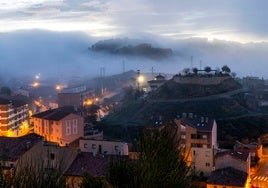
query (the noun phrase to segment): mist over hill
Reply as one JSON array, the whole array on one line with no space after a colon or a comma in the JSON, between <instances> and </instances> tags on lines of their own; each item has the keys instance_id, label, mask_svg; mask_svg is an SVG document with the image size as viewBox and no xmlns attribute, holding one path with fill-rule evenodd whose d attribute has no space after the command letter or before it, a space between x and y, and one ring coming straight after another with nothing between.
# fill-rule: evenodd
<instances>
[{"instance_id":1,"label":"mist over hill","mask_svg":"<svg viewBox=\"0 0 268 188\"><path fill-rule=\"evenodd\" d=\"M84 33L74 32L54 32L39 30L27 30L7 33L0 33L0 81L5 81L13 77L19 77L24 78L28 77L32 78L39 72L43 78L54 77L58 77L61 79L69 79L75 77L95 77L100 75L100 69L104 67L106 76L119 73L130 70L141 70L141 72L150 72L153 66L156 73L161 72L176 74L186 67L202 67L206 66L219 67L223 65L227 65L240 76L250 75L268 78L268 74L266 70L268 65L268 43L254 43L242 44L233 42L213 40L209 42L205 39L194 38L181 40L168 40L161 38L150 39L145 38L127 39L119 39L108 40L119 46L112 46L110 50L100 50L103 52L96 51L96 44L100 44L105 39L90 37ZM191 63L191 56L193 61Z\"/></svg>"}]
</instances>

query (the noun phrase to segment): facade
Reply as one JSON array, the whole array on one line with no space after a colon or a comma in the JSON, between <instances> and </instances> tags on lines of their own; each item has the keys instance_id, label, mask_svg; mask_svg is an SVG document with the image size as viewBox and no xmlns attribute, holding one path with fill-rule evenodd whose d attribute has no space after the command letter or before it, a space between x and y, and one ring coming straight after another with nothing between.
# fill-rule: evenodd
<instances>
[{"instance_id":1,"label":"facade","mask_svg":"<svg viewBox=\"0 0 268 188\"><path fill-rule=\"evenodd\" d=\"M82 152L88 152L93 153L93 155L99 154L112 155L127 155L129 154L128 145L127 143L118 141L99 140L98 140L80 139L79 143L79 147Z\"/></svg>"},{"instance_id":2,"label":"facade","mask_svg":"<svg viewBox=\"0 0 268 188\"><path fill-rule=\"evenodd\" d=\"M19 100L12 100L1 98L0 99L0 136L18 136L20 133L22 124L24 123L28 125L28 122L29 118L28 111L29 111L28 106L29 105L24 102Z\"/></svg>"},{"instance_id":3,"label":"facade","mask_svg":"<svg viewBox=\"0 0 268 188\"><path fill-rule=\"evenodd\" d=\"M47 141L54 142L58 143L61 147L67 145L76 139L77 139L84 136L84 121L83 117L80 116L72 113L71 112L63 111L63 109L57 108L59 109L54 109L45 111L38 114L33 115L31 120L34 126L34 132L39 135L43 136Z\"/></svg>"},{"instance_id":4,"label":"facade","mask_svg":"<svg viewBox=\"0 0 268 188\"><path fill-rule=\"evenodd\" d=\"M76 108L74 109L79 109L86 103L88 99L92 99L92 92L88 90L87 90L85 86L79 86L81 87L71 88L67 88L63 89L59 94L58 92L58 106L61 107L68 106L72 106Z\"/></svg>"},{"instance_id":5,"label":"facade","mask_svg":"<svg viewBox=\"0 0 268 188\"><path fill-rule=\"evenodd\" d=\"M188 165L192 167L195 174L200 175L209 176L214 167L214 158L215 152L218 147L217 142L217 125L215 119L210 119L206 117L199 117L185 117L175 121L179 128L178 131L179 137L181 138L183 147L185 148L185 154Z\"/></svg>"}]
</instances>

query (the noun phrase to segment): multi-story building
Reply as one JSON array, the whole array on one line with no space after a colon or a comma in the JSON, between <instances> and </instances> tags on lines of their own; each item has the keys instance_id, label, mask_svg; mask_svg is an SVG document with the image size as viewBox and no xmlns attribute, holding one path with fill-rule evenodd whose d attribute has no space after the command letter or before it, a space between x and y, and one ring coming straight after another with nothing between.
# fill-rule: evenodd
<instances>
[{"instance_id":1,"label":"multi-story building","mask_svg":"<svg viewBox=\"0 0 268 188\"><path fill-rule=\"evenodd\" d=\"M64 109L58 108L59 109L54 109L45 111L34 115L32 117L32 122L34 126L34 132L44 137L47 141L54 142L58 143L61 147L67 145L76 139L77 139L84 136L84 121L83 117L80 116L72 113L68 111L64 111Z\"/></svg>"},{"instance_id":2,"label":"multi-story building","mask_svg":"<svg viewBox=\"0 0 268 188\"><path fill-rule=\"evenodd\" d=\"M202 174L205 176L209 176L214 166L214 160L215 150L218 148L217 143L217 125L215 119L210 119L206 117L201 117L201 118L190 116L191 117L186 117L175 121L178 126L179 126L178 133L181 140L182 145L185 149L185 154L188 165L192 167L195 174L197 175Z\"/></svg>"},{"instance_id":3,"label":"multi-story building","mask_svg":"<svg viewBox=\"0 0 268 188\"><path fill-rule=\"evenodd\" d=\"M28 108L28 104L22 101L13 99L9 100L10 99L0 98L0 136L16 136L20 135L22 126L23 124L24 123L28 125L29 116L28 113L29 109Z\"/></svg>"}]
</instances>

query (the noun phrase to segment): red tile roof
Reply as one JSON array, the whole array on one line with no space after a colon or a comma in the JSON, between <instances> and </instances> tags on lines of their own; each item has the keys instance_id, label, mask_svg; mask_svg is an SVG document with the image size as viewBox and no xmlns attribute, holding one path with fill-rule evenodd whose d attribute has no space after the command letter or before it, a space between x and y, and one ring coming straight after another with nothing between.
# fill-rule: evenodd
<instances>
[{"instance_id":1,"label":"red tile roof","mask_svg":"<svg viewBox=\"0 0 268 188\"><path fill-rule=\"evenodd\" d=\"M52 110L48 110L37 114L35 114L31 117L39 118L43 119L52 120L58 121L62 119L70 114L71 114L71 112L65 111L61 109L50 109Z\"/></svg>"}]
</instances>

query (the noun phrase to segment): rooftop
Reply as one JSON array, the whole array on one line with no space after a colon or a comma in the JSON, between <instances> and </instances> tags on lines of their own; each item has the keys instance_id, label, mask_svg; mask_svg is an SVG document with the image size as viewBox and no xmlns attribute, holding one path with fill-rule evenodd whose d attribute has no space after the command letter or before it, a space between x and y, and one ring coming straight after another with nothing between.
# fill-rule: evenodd
<instances>
[{"instance_id":1,"label":"rooftop","mask_svg":"<svg viewBox=\"0 0 268 188\"><path fill-rule=\"evenodd\" d=\"M206 117L204 117L198 118L200 117L193 118L195 117L191 118L186 118L184 117L180 119L181 124L183 125L187 125L197 129L199 131L209 132L212 131L214 120L215 119L210 119Z\"/></svg>"},{"instance_id":2,"label":"rooftop","mask_svg":"<svg viewBox=\"0 0 268 188\"><path fill-rule=\"evenodd\" d=\"M45 119L50 120L58 121L62 119L70 114L71 114L73 113L67 110L65 110L61 108L56 108L58 109L52 109L36 114L35 113L32 117Z\"/></svg>"},{"instance_id":3,"label":"rooftop","mask_svg":"<svg viewBox=\"0 0 268 188\"><path fill-rule=\"evenodd\" d=\"M224 152L220 152L216 154L216 158L226 156L224 155L229 155L234 158L237 159L244 161L248 161L247 160L249 156L249 153L247 152L242 152L230 151L226 151Z\"/></svg>"},{"instance_id":4,"label":"rooftop","mask_svg":"<svg viewBox=\"0 0 268 188\"><path fill-rule=\"evenodd\" d=\"M43 140L43 137L40 136L36 134L32 133L21 137L5 137L1 136L0 139L0 160L11 161L15 161L22 155L39 142Z\"/></svg>"},{"instance_id":5,"label":"rooftop","mask_svg":"<svg viewBox=\"0 0 268 188\"><path fill-rule=\"evenodd\" d=\"M91 153L85 152L81 152L80 154L79 152L75 159L72 163L71 165L65 173L66 176L84 176L85 173L89 173L91 176L96 177L103 177L107 174L109 165L109 156L103 155L99 155L93 156L93 154Z\"/></svg>"},{"instance_id":6,"label":"rooftop","mask_svg":"<svg viewBox=\"0 0 268 188\"><path fill-rule=\"evenodd\" d=\"M219 169L215 171L213 171L207 181L208 184L212 184L224 186L229 186L244 187L244 186L246 183L248 174L242 171L234 169L235 168L229 167L227 168Z\"/></svg>"},{"instance_id":7,"label":"rooftop","mask_svg":"<svg viewBox=\"0 0 268 188\"><path fill-rule=\"evenodd\" d=\"M6 105L11 104L15 107L18 107L26 105L27 103L21 100L12 98L0 97L0 105Z\"/></svg>"}]
</instances>

